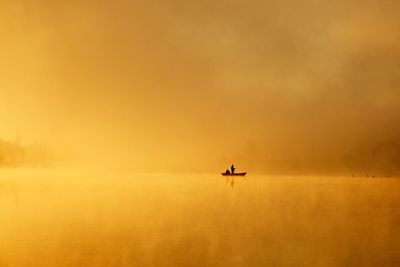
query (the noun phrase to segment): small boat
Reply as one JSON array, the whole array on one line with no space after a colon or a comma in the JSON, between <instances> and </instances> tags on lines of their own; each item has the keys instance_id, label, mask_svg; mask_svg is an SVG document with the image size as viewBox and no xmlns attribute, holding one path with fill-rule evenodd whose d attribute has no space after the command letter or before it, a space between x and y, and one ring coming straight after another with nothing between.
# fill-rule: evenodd
<instances>
[{"instance_id":1,"label":"small boat","mask_svg":"<svg viewBox=\"0 0 400 267\"><path fill-rule=\"evenodd\" d=\"M246 172L242 172L244 173L221 173L222 176L244 176L248 173Z\"/></svg>"}]
</instances>

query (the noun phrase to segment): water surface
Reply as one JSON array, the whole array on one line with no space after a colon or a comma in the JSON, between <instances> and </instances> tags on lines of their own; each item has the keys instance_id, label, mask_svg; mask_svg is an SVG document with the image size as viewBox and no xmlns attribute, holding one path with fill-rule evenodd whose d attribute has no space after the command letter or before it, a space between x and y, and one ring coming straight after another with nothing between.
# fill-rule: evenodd
<instances>
[{"instance_id":1,"label":"water surface","mask_svg":"<svg viewBox=\"0 0 400 267\"><path fill-rule=\"evenodd\" d=\"M245 178L235 178L234 183L218 175L183 175L78 172L2 171L0 175L0 267L38 266L43 267L83 266L88 267L121 266L400 266L400 180L393 178L312 177L293 177L249 176Z\"/></svg>"}]
</instances>

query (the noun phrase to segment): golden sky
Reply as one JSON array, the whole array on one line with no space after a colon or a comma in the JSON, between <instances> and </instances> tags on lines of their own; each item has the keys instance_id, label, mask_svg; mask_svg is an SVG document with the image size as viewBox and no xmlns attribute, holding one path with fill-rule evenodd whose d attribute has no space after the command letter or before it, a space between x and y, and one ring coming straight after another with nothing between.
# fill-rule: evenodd
<instances>
[{"instance_id":1,"label":"golden sky","mask_svg":"<svg viewBox=\"0 0 400 267\"><path fill-rule=\"evenodd\" d=\"M178 169L181 165L213 167L240 154L251 146L268 158L313 157L341 154L379 142L400 139L400 25L398 1L345 0L333 1L247 1L242 0L164 1L90 0L86 1L0 0L0 137L12 140L18 130L24 142L44 142L80 154L82 159L140 168Z\"/></svg>"}]
</instances>

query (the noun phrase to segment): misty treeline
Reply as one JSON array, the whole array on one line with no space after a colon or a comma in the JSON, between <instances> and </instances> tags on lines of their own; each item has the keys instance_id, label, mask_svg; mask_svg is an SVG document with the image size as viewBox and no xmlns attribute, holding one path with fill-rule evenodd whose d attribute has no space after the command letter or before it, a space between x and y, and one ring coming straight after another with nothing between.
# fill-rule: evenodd
<instances>
[{"instance_id":1,"label":"misty treeline","mask_svg":"<svg viewBox=\"0 0 400 267\"><path fill-rule=\"evenodd\" d=\"M22 145L16 141L9 141L0 139L0 167L7 167L11 168L22 167L43 167L47 166L50 162L51 154L49 150L45 145L41 144Z\"/></svg>"},{"instance_id":2,"label":"misty treeline","mask_svg":"<svg viewBox=\"0 0 400 267\"><path fill-rule=\"evenodd\" d=\"M344 156L343 161L344 166L346 166L348 170L354 171L358 173L362 173L365 172L371 174L375 173L379 175L400 175L400 142L392 141L385 142L381 142L369 148L357 151L354 153Z\"/></svg>"},{"instance_id":3,"label":"misty treeline","mask_svg":"<svg viewBox=\"0 0 400 267\"><path fill-rule=\"evenodd\" d=\"M350 152L344 152L329 157L319 156L313 158L308 155L287 157L283 159L270 157L268 153L260 149L257 145L253 144L246 146L242 153L235 158L235 160L244 164L251 170L252 169L261 173L270 174L294 174L292 175L315 174L349 175L362 176L379 176L383 177L392 176L400 176L400 142L396 141L386 141L373 144L363 148L354 150Z\"/></svg>"}]
</instances>

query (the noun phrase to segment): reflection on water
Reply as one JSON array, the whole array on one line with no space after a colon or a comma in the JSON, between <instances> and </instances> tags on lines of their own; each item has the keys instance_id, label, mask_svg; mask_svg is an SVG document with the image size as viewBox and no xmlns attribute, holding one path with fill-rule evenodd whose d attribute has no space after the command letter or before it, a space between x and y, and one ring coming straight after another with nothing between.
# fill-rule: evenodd
<instances>
[{"instance_id":1,"label":"reflection on water","mask_svg":"<svg viewBox=\"0 0 400 267\"><path fill-rule=\"evenodd\" d=\"M246 177L236 176L225 176L225 180L227 184L231 186L233 188L237 180L244 180L245 178Z\"/></svg>"},{"instance_id":2,"label":"reflection on water","mask_svg":"<svg viewBox=\"0 0 400 267\"><path fill-rule=\"evenodd\" d=\"M125 173L66 173L36 172L32 173L12 172L0 172L0 267L39 266L43 267L72 266L235 266L400 266L400 180L333 177L271 177L251 176L229 182L229 187L220 175L141 175Z\"/></svg>"}]
</instances>

